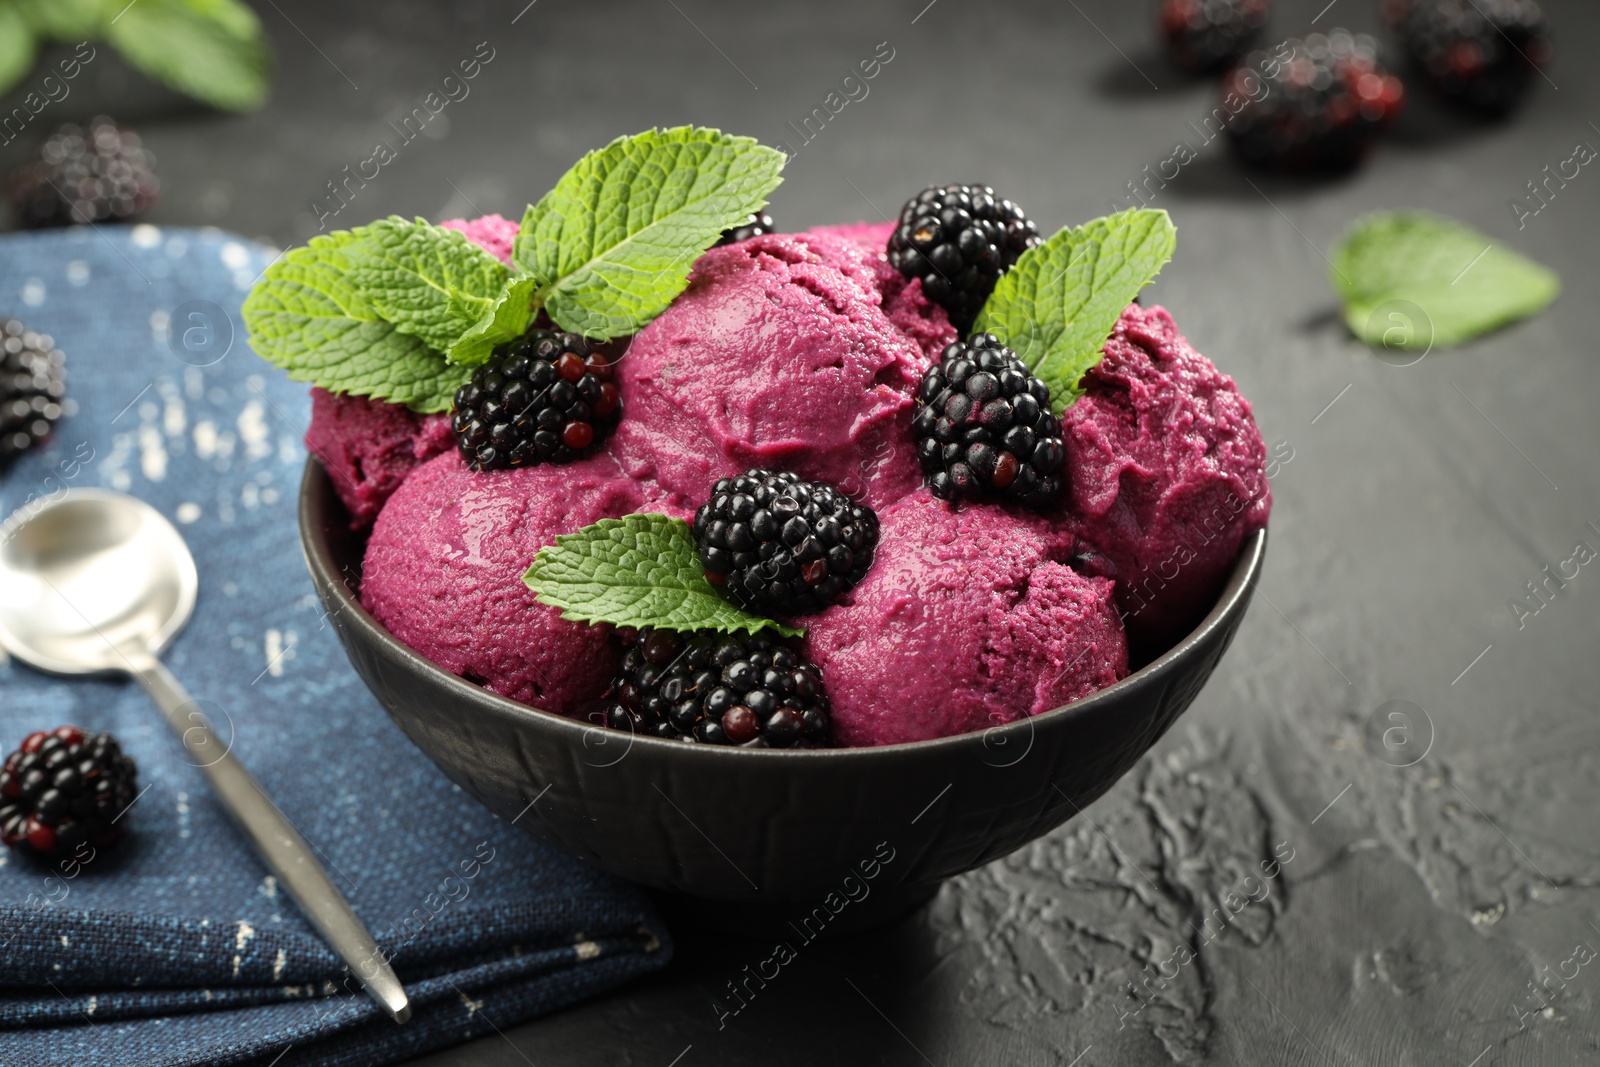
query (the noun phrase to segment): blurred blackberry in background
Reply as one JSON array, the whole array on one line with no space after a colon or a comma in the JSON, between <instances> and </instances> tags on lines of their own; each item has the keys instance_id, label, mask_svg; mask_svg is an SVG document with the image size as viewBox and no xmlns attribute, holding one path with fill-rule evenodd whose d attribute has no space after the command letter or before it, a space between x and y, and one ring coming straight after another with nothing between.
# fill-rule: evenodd
<instances>
[{"instance_id":1,"label":"blurred blackberry in background","mask_svg":"<svg viewBox=\"0 0 1600 1067\"><path fill-rule=\"evenodd\" d=\"M1339 29L1287 41L1273 54L1255 50L1224 78L1223 93L1234 92L1247 101L1226 127L1232 146L1241 158L1252 165L1288 171L1336 171L1350 168L1366 156L1377 134L1395 118L1404 102L1403 84L1379 64L1377 43L1370 37Z\"/></svg>"},{"instance_id":2,"label":"blurred blackberry in background","mask_svg":"<svg viewBox=\"0 0 1600 1067\"><path fill-rule=\"evenodd\" d=\"M934 496L949 501L993 496L1040 508L1050 502L1059 491L1065 452L1059 420L1052 410L1050 389L992 334L983 333L948 345L920 380L912 428L927 486Z\"/></svg>"},{"instance_id":3,"label":"blurred blackberry in background","mask_svg":"<svg viewBox=\"0 0 1600 1067\"><path fill-rule=\"evenodd\" d=\"M605 725L667 739L758 748L810 748L828 745L829 709L819 667L803 660L792 648L764 633L729 635L705 630L687 634L661 629L641 629L636 633L622 632L628 647L621 670L606 693Z\"/></svg>"},{"instance_id":4,"label":"blurred blackberry in background","mask_svg":"<svg viewBox=\"0 0 1600 1067\"><path fill-rule=\"evenodd\" d=\"M744 223L724 231L720 238L713 247L718 247L747 240L757 236L776 232L774 220L765 211L751 214Z\"/></svg>"},{"instance_id":5,"label":"blurred blackberry in background","mask_svg":"<svg viewBox=\"0 0 1600 1067\"><path fill-rule=\"evenodd\" d=\"M822 610L860 582L873 560L879 536L878 518L870 508L855 503L830 485L802 481L797 474L756 469L736 478L723 478L715 484L710 499L697 510L692 529L707 578L742 606L764 614L806 614Z\"/></svg>"},{"instance_id":6,"label":"blurred blackberry in background","mask_svg":"<svg viewBox=\"0 0 1600 1067\"><path fill-rule=\"evenodd\" d=\"M6 197L19 226L26 229L129 220L152 208L158 201L160 185L155 170L155 156L142 146L139 134L103 116L92 119L87 130L74 124L63 125L47 140L36 159L14 170L7 181Z\"/></svg>"},{"instance_id":7,"label":"blurred blackberry in background","mask_svg":"<svg viewBox=\"0 0 1600 1067\"><path fill-rule=\"evenodd\" d=\"M19 749L8 756L0 772L0 839L6 846L49 859L69 858L84 842L101 848L114 842L122 832L116 821L136 797L136 766L109 733L92 734L74 726L62 726L52 731L36 731L25 739Z\"/></svg>"},{"instance_id":8,"label":"blurred blackberry in background","mask_svg":"<svg viewBox=\"0 0 1600 1067\"><path fill-rule=\"evenodd\" d=\"M621 418L621 405L608 349L574 334L537 328L494 350L489 360L474 371L468 383L457 389L452 425L460 451L470 469L477 471L525 467L544 462L560 464L575 462L606 437Z\"/></svg>"},{"instance_id":9,"label":"blurred blackberry in background","mask_svg":"<svg viewBox=\"0 0 1600 1067\"><path fill-rule=\"evenodd\" d=\"M1536 0L1390 0L1384 7L1385 21L1395 30L1411 63L1444 98L1473 111L1490 116L1506 115L1521 102L1535 76L1552 60L1553 46L1547 19Z\"/></svg>"},{"instance_id":10,"label":"blurred blackberry in background","mask_svg":"<svg viewBox=\"0 0 1600 1067\"><path fill-rule=\"evenodd\" d=\"M4 470L17 456L45 440L62 416L65 391L64 354L55 347L52 337L28 330L17 319L0 320L0 470Z\"/></svg>"},{"instance_id":11,"label":"blurred blackberry in background","mask_svg":"<svg viewBox=\"0 0 1600 1067\"><path fill-rule=\"evenodd\" d=\"M1271 0L1162 0L1158 16L1160 29L1172 62L1186 72L1199 74L1219 70L1236 60L1254 44L1268 20L1271 9Z\"/></svg>"},{"instance_id":12,"label":"blurred blackberry in background","mask_svg":"<svg viewBox=\"0 0 1600 1067\"><path fill-rule=\"evenodd\" d=\"M991 186L954 184L927 188L905 203L887 245L888 262L904 276L922 279L922 291L933 302L945 308L952 324L963 336L970 328L1001 275L1029 248L1041 242L1039 231L1014 202L997 198Z\"/></svg>"}]
</instances>

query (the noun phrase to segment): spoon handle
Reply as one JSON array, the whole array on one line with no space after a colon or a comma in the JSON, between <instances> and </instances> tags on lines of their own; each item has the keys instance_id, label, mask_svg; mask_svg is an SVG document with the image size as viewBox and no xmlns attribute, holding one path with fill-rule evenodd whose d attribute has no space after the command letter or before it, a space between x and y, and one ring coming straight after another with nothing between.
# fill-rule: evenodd
<instances>
[{"instance_id":1,"label":"spoon handle","mask_svg":"<svg viewBox=\"0 0 1600 1067\"><path fill-rule=\"evenodd\" d=\"M411 1012L406 992L368 931L316 860L311 847L253 777L210 729L198 707L171 672L154 657L135 659L132 674L158 706L208 778L215 794L313 925L363 983L368 993L398 1024L408 1020Z\"/></svg>"}]
</instances>

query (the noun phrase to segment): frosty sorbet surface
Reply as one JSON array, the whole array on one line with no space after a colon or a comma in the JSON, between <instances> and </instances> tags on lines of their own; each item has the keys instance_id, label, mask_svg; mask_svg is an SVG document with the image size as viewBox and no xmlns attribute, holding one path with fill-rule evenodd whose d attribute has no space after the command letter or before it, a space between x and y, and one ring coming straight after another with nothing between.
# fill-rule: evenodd
<instances>
[{"instance_id":1,"label":"frosty sorbet surface","mask_svg":"<svg viewBox=\"0 0 1600 1067\"><path fill-rule=\"evenodd\" d=\"M403 406L354 395L336 395L315 386L311 389L312 415L305 441L308 452L317 457L328 471L335 490L351 515L351 528L361 530L370 527L393 492L421 463L455 447L448 414L420 415Z\"/></svg>"},{"instance_id":2,"label":"frosty sorbet surface","mask_svg":"<svg viewBox=\"0 0 1600 1067\"><path fill-rule=\"evenodd\" d=\"M910 433L912 394L928 359L918 342L899 330L882 306L881 273L877 261L860 244L824 234L767 235L709 251L697 262L688 289L636 337L617 371L625 413L611 446L629 476L653 480L687 507L698 506L717 479L760 467L794 470L806 479L824 481L877 508L916 488L921 478Z\"/></svg>"},{"instance_id":3,"label":"frosty sorbet surface","mask_svg":"<svg viewBox=\"0 0 1600 1067\"><path fill-rule=\"evenodd\" d=\"M1063 563L1071 539L1046 519L1000 506L969 507L955 512L921 488L880 513L881 539L874 566L843 602L808 620L807 656L821 667L831 702L836 741L848 745L875 745L929 739L991 727L1049 710L1115 682L1127 674L1127 647L1109 580L1081 576Z\"/></svg>"},{"instance_id":4,"label":"frosty sorbet surface","mask_svg":"<svg viewBox=\"0 0 1600 1067\"><path fill-rule=\"evenodd\" d=\"M572 464L487 472L469 472L456 452L446 453L425 464L401 485L380 514L365 554L362 603L396 638L426 658L503 696L562 714L572 714L582 701L600 696L621 658L610 628L562 620L557 610L539 603L520 578L535 555L557 536L604 519L655 508L643 487L622 475L611 455L603 452Z\"/></svg>"},{"instance_id":5,"label":"frosty sorbet surface","mask_svg":"<svg viewBox=\"0 0 1600 1067\"><path fill-rule=\"evenodd\" d=\"M1157 646L1173 641L1195 625L1210 606L1245 537L1266 525L1272 500L1265 472L1265 449L1250 406L1231 380L1185 341L1165 308L1128 306L1104 347L1104 360L1084 378L1085 394L1066 410L1062 423L1066 453L1066 483L1056 515L1095 552L1088 567L1116 580L1118 598L1131 636Z\"/></svg>"},{"instance_id":6,"label":"frosty sorbet surface","mask_svg":"<svg viewBox=\"0 0 1600 1067\"><path fill-rule=\"evenodd\" d=\"M508 265L511 264L514 241L520 229L520 223L495 214L489 214L469 221L461 219L449 220L441 224L445 228L462 232L470 240Z\"/></svg>"}]
</instances>

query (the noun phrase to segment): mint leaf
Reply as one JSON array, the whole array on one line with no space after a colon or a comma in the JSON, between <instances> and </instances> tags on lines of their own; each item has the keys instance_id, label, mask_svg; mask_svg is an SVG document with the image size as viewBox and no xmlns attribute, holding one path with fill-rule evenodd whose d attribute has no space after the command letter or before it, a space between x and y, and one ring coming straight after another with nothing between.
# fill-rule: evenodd
<instances>
[{"instance_id":1,"label":"mint leaf","mask_svg":"<svg viewBox=\"0 0 1600 1067\"><path fill-rule=\"evenodd\" d=\"M658 315L685 286L692 262L728 228L762 207L779 181L784 155L749 138L726 135L717 130L686 126L623 137L581 159L540 202L527 210L514 248L517 267L544 280L543 302L552 319L564 329L605 340L632 333Z\"/></svg>"},{"instance_id":2,"label":"mint leaf","mask_svg":"<svg viewBox=\"0 0 1600 1067\"><path fill-rule=\"evenodd\" d=\"M180 91L216 107L234 111L254 110L264 104L269 90L271 57L259 22L252 11L238 0L137 0L104 26L105 36L131 65Z\"/></svg>"},{"instance_id":3,"label":"mint leaf","mask_svg":"<svg viewBox=\"0 0 1600 1067\"><path fill-rule=\"evenodd\" d=\"M1379 213L1358 221L1332 253L1330 280L1343 299L1345 320L1356 336L1372 345L1422 350L1459 344L1544 309L1560 294L1560 280L1552 271L1470 228L1452 220L1420 212Z\"/></svg>"},{"instance_id":4,"label":"mint leaf","mask_svg":"<svg viewBox=\"0 0 1600 1067\"><path fill-rule=\"evenodd\" d=\"M541 550L522 578L540 602L561 609L564 619L632 627L654 627L685 631L709 629L727 633L771 629L792 637L804 632L746 612L722 597L706 579L687 523L658 514L633 514L620 519L605 519L571 534L556 537L556 543Z\"/></svg>"},{"instance_id":5,"label":"mint leaf","mask_svg":"<svg viewBox=\"0 0 1600 1067\"><path fill-rule=\"evenodd\" d=\"M336 392L364 395L405 404L420 412L449 411L455 390L470 377L470 366L484 362L494 347L521 335L531 318L536 281L527 275L512 278L499 261L458 233L426 222L392 218L314 238L308 246L291 251L268 269L243 306L255 351L296 377Z\"/></svg>"},{"instance_id":6,"label":"mint leaf","mask_svg":"<svg viewBox=\"0 0 1600 1067\"><path fill-rule=\"evenodd\" d=\"M10 6L16 7L38 36L76 42L99 35L102 19L109 17L104 10L106 4L99 0L10 0Z\"/></svg>"},{"instance_id":7,"label":"mint leaf","mask_svg":"<svg viewBox=\"0 0 1600 1067\"><path fill-rule=\"evenodd\" d=\"M420 412L448 411L455 391L470 376L470 368L452 366L418 337L399 332L392 324L382 320L371 303L349 280L351 267L345 253L362 238L345 230L312 238L307 246L293 249L269 267L244 302L242 312L252 348L264 358L287 371L292 379L310 382L334 392L358 394L407 405Z\"/></svg>"},{"instance_id":8,"label":"mint leaf","mask_svg":"<svg viewBox=\"0 0 1600 1067\"><path fill-rule=\"evenodd\" d=\"M218 26L222 31L239 38L261 34L261 28L255 12L246 4L237 0L180 0L182 5L198 16ZM119 12L124 0L110 0L110 4Z\"/></svg>"},{"instance_id":9,"label":"mint leaf","mask_svg":"<svg viewBox=\"0 0 1600 1067\"><path fill-rule=\"evenodd\" d=\"M451 344L446 353L450 363L477 366L487 361L494 348L523 335L533 316L531 304L538 282L532 275L520 274L506 280L499 294L476 323Z\"/></svg>"},{"instance_id":10,"label":"mint leaf","mask_svg":"<svg viewBox=\"0 0 1600 1067\"><path fill-rule=\"evenodd\" d=\"M1103 356L1103 347L1124 309L1170 260L1175 250L1175 228L1165 210L1131 209L1062 231L1027 252L999 280L976 320L975 330L996 334L1051 388L1052 407L1058 415L1082 394L1079 381Z\"/></svg>"},{"instance_id":11,"label":"mint leaf","mask_svg":"<svg viewBox=\"0 0 1600 1067\"><path fill-rule=\"evenodd\" d=\"M5 92L27 75L32 68L36 55L38 43L32 30L19 11L0 2L0 93Z\"/></svg>"},{"instance_id":12,"label":"mint leaf","mask_svg":"<svg viewBox=\"0 0 1600 1067\"><path fill-rule=\"evenodd\" d=\"M397 330L417 337L434 349L444 353L493 309L509 275L503 263L458 232L420 220L408 221L393 215L354 230L359 239L344 251L350 266L350 284L363 293L381 318L393 324Z\"/></svg>"}]
</instances>

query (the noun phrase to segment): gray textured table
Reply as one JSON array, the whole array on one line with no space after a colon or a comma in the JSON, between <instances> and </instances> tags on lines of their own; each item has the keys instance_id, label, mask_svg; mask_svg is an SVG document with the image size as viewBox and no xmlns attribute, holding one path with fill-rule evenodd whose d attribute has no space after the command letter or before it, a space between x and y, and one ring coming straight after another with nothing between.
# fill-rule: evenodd
<instances>
[{"instance_id":1,"label":"gray textured table","mask_svg":"<svg viewBox=\"0 0 1600 1067\"><path fill-rule=\"evenodd\" d=\"M1156 199L1179 223L1180 252L1152 291L1201 350L1237 379L1280 457L1267 575L1235 646L1198 702L1141 767L1080 819L1027 849L949 884L924 912L877 934L811 947L723 1027L711 1005L765 947L679 929L679 959L667 973L584 1006L418 1062L453 1064L1083 1064L1561 1064L1600 1061L1600 972L1577 946L1600 946L1600 836L1593 694L1600 688L1600 571L1585 566L1534 616L1510 607L1584 543L1600 550L1600 369L1586 331L1595 293L1600 176L1585 170L1520 231L1507 201L1582 141L1600 145L1600 92L1591 63L1600 11L1582 0L1550 0L1561 52L1550 78L1514 123L1484 128L1442 114L1418 91L1394 136L1361 172L1313 184L1246 177L1213 145ZM162 162L167 197L153 222L217 224L286 244L311 234L324 188L483 40L494 52L478 78L362 189L335 225L387 214L517 213L585 149L652 124L707 123L798 148L772 209L785 228L886 214L928 180L989 180L1049 229L1108 211L1127 182L1165 158L1212 106L1212 89L1180 78L1155 55L1149 6L1143 2L742 5L708 0L335 3L282 0L259 4L282 65L272 106L244 119L211 115L144 85L106 57L80 87L79 108L103 99L143 129ZM1351 340L1337 320L1323 256L1350 219L1371 208L1419 206L1458 216L1559 270L1567 292L1549 313L1467 347L1396 368ZM869 88L803 145L792 129L881 41L894 53ZM1280 2L1272 37L1305 31L1327 0ZM1318 24L1375 28L1372 0L1335 0ZM1246 881L1277 855L1277 878Z\"/></svg>"}]
</instances>

